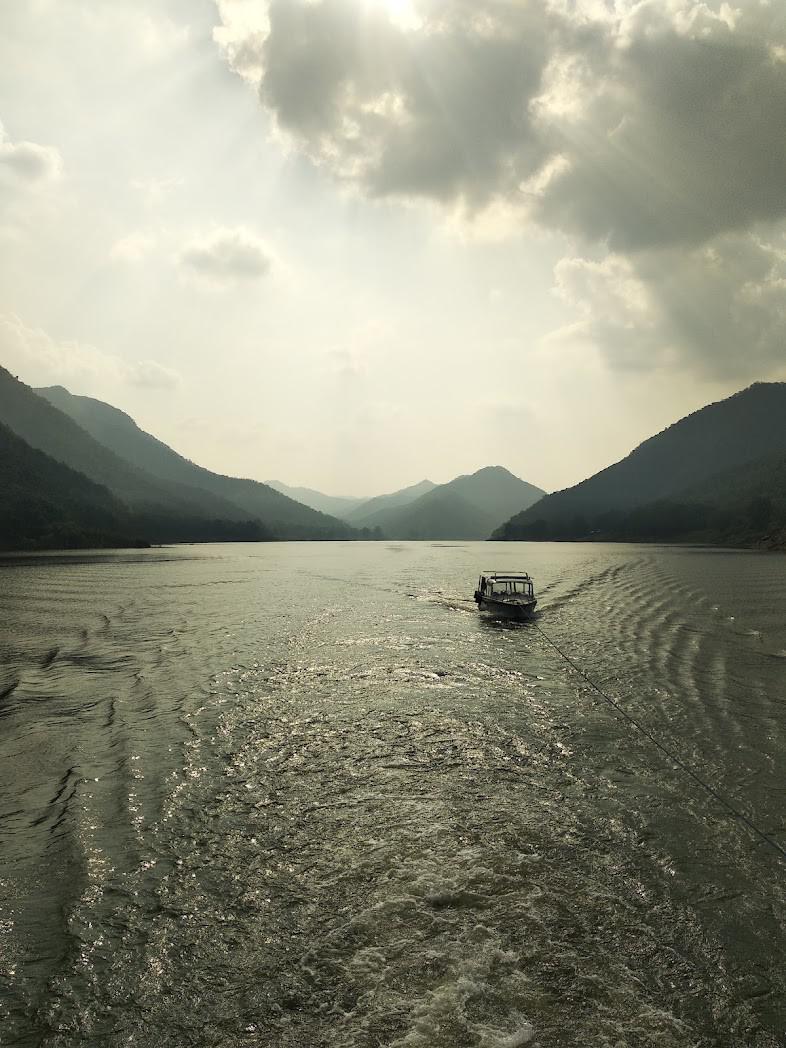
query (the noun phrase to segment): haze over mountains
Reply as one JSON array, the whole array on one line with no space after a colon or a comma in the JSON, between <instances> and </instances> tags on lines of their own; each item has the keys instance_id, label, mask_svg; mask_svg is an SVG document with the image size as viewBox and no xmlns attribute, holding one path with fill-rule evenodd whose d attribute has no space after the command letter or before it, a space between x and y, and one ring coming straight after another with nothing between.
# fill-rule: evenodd
<instances>
[{"instance_id":1,"label":"haze over mountains","mask_svg":"<svg viewBox=\"0 0 786 1048\"><path fill-rule=\"evenodd\" d=\"M72 394L59 385L34 391L0 368L0 548L36 548L95 545L141 545L149 542L382 538L406 540L547 539L610 539L782 545L786 534L786 383L760 383L690 415L640 445L625 458L575 486L549 495L497 465L439 484L425 480L395 492L371 498L332 496L310 489L223 476L196 465L138 427L127 414L103 402Z\"/></svg>"},{"instance_id":2,"label":"haze over mountains","mask_svg":"<svg viewBox=\"0 0 786 1048\"><path fill-rule=\"evenodd\" d=\"M0 547L29 548L147 544L153 542L258 540L267 539L484 538L516 508L526 507L543 493L499 467L489 468L439 486L428 480L387 495L365 500L328 496L310 489L295 489L277 482L282 491L257 481L220 475L196 465L141 428L124 411L92 398L74 395L61 386L32 390L0 367L0 473L4 496L0 512ZM301 493L313 506L289 497L289 492ZM339 509L343 518L323 512L319 507Z\"/></svg>"},{"instance_id":3,"label":"haze over mountains","mask_svg":"<svg viewBox=\"0 0 786 1048\"><path fill-rule=\"evenodd\" d=\"M411 540L460 539L467 540L484 539L514 511L526 508L544 496L544 491L518 478L502 467L485 467L473 474L460 476L444 484L438 485L427 479L398 491L368 499L348 498L334 499L312 489L292 488L277 482L279 489L291 494L301 493L309 505L332 505L336 514L355 526L374 530L391 539Z\"/></svg>"},{"instance_id":4,"label":"haze over mountains","mask_svg":"<svg viewBox=\"0 0 786 1048\"><path fill-rule=\"evenodd\" d=\"M148 542L250 540L281 538L325 539L363 537L346 523L308 508L254 481L222 477L194 465L140 429L123 413L101 402L73 396L58 386L42 397L0 367L0 420L18 440L5 440L0 448L6 475L15 477L2 506L2 539L4 546L143 544ZM72 484L73 496L69 505L49 498L66 489L69 474L54 478L65 467L102 488L102 496L80 484ZM24 456L40 465L37 475L16 468ZM47 460L29 458L17 441L43 454ZM36 477L47 476L46 497L38 491ZM27 513L30 527L21 527ZM102 513L97 512L97 500L103 503ZM61 505L61 517L52 511Z\"/></svg>"},{"instance_id":5,"label":"haze over mountains","mask_svg":"<svg viewBox=\"0 0 786 1048\"><path fill-rule=\"evenodd\" d=\"M484 539L509 516L513 507L529 507L545 494L541 489L521 480L502 467L484 467L472 475L460 476L445 484L433 486L428 480L415 487L429 486L424 492L403 502L391 496L372 500L354 511L350 519L369 528L379 528L386 537L404 540L456 539L461 540ZM416 490L411 488L406 492L410 495Z\"/></svg>"},{"instance_id":6,"label":"haze over mountains","mask_svg":"<svg viewBox=\"0 0 786 1048\"><path fill-rule=\"evenodd\" d=\"M321 512L344 518L355 507L365 502L366 499L359 497L329 495L307 487L293 487L277 480L268 480L264 482L270 487L294 500Z\"/></svg>"},{"instance_id":7,"label":"haze over mountains","mask_svg":"<svg viewBox=\"0 0 786 1048\"><path fill-rule=\"evenodd\" d=\"M347 515L347 519L358 522L383 512L407 505L413 502L436 487L432 481L425 479L415 484L394 492L378 496L365 500Z\"/></svg>"},{"instance_id":8,"label":"haze over mountains","mask_svg":"<svg viewBox=\"0 0 786 1048\"><path fill-rule=\"evenodd\" d=\"M61 386L37 389L39 396L65 414L99 443L113 452L126 463L132 464L168 490L187 491L191 498L231 520L263 520L273 533L283 538L325 538L352 537L352 530L339 521L291 499L260 482L216 474L193 463L138 427L129 416L112 406L91 398L73 395Z\"/></svg>"},{"instance_id":9,"label":"haze over mountains","mask_svg":"<svg viewBox=\"0 0 786 1048\"><path fill-rule=\"evenodd\" d=\"M575 486L546 496L537 504L515 515L494 533L497 539L548 539L613 538L675 541L756 542L786 525L786 383L758 383L724 400L710 405L686 417L641 444L625 458Z\"/></svg>"}]
</instances>

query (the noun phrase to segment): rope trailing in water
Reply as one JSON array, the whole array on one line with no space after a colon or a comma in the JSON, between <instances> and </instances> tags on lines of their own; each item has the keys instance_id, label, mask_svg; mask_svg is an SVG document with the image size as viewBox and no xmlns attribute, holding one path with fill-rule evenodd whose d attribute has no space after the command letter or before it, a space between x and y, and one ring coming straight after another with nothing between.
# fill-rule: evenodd
<instances>
[{"instance_id":1,"label":"rope trailing in water","mask_svg":"<svg viewBox=\"0 0 786 1048\"><path fill-rule=\"evenodd\" d=\"M688 764L631 714L616 700L610 696L536 623L532 623L541 635L558 653L586 682L610 706L649 740L665 756L703 789L735 818L775 851L781 859L786 860L786 849L764 831L749 817L737 808L704 779Z\"/></svg>"}]
</instances>

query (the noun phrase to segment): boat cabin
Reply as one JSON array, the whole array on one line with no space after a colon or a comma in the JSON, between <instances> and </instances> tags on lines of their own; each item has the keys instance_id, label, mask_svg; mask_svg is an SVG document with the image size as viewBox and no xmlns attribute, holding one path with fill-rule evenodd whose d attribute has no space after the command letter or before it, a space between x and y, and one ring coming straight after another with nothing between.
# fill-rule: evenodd
<instances>
[{"instance_id":1,"label":"boat cabin","mask_svg":"<svg viewBox=\"0 0 786 1048\"><path fill-rule=\"evenodd\" d=\"M478 586L478 593L482 596L502 598L507 597L534 598L534 588L533 581L529 575L524 573L485 573L480 576Z\"/></svg>"}]
</instances>

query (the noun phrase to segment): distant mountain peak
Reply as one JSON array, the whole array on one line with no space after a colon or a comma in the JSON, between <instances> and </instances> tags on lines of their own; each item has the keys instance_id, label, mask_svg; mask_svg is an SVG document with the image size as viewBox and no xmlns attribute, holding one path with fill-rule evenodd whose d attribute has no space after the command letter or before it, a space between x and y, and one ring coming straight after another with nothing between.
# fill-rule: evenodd
<instances>
[{"instance_id":1,"label":"distant mountain peak","mask_svg":"<svg viewBox=\"0 0 786 1048\"><path fill-rule=\"evenodd\" d=\"M479 469L472 475L475 476L483 474L496 474L501 476L514 477L516 479L520 479L518 477L505 467L500 465L489 465Z\"/></svg>"},{"instance_id":2,"label":"distant mountain peak","mask_svg":"<svg viewBox=\"0 0 786 1048\"><path fill-rule=\"evenodd\" d=\"M369 527L379 527L386 537L405 539L484 539L512 513L527 507L542 497L542 490L522 480L503 467L488 466L440 485L422 482L393 495L372 499L355 511L357 522Z\"/></svg>"}]
</instances>

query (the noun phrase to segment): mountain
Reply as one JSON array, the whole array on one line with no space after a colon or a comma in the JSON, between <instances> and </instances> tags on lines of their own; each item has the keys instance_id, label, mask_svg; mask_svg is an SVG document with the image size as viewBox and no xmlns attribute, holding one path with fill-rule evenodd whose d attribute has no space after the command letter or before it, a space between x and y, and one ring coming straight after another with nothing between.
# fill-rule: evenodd
<instances>
[{"instance_id":1,"label":"mountain","mask_svg":"<svg viewBox=\"0 0 786 1048\"><path fill-rule=\"evenodd\" d=\"M233 520L260 519L277 537L292 539L350 538L359 536L345 523L302 504L260 482L216 474L195 464L140 428L127 414L99 400L71 394L60 385L37 390L40 400L61 413L122 462L125 470L134 469L158 489L175 493L182 499L185 494L208 511ZM114 484L102 474L98 479L123 496L133 498L133 493L129 493L125 475L121 484ZM65 458L69 465L82 466ZM95 475L88 469L83 469L90 477ZM0 402L0 418L4 417Z\"/></svg>"},{"instance_id":2,"label":"mountain","mask_svg":"<svg viewBox=\"0 0 786 1048\"><path fill-rule=\"evenodd\" d=\"M641 504L632 508L607 510L595 516L590 525L584 520L581 533L572 531L575 525L546 537L617 541L685 543L786 549L786 456L780 453L717 473L703 483L689 488L671 497ZM543 530L543 522L538 521L530 538L541 537L537 532Z\"/></svg>"},{"instance_id":3,"label":"mountain","mask_svg":"<svg viewBox=\"0 0 786 1048\"><path fill-rule=\"evenodd\" d=\"M416 484L389 494L374 497L363 502L345 515L346 519L357 526L375 526L367 524L367 520L383 511L406 505L414 501L424 494L434 489L436 485L429 480L425 479Z\"/></svg>"},{"instance_id":4,"label":"mountain","mask_svg":"<svg viewBox=\"0 0 786 1048\"><path fill-rule=\"evenodd\" d=\"M517 508L526 507L540 499L544 493L541 489L521 480L502 467L485 467L471 475L463 475L445 484L432 487L418 498L404 505L384 508L362 519L367 527L379 527L386 537L400 539L457 539L461 540L484 539Z\"/></svg>"},{"instance_id":5,"label":"mountain","mask_svg":"<svg viewBox=\"0 0 786 1048\"><path fill-rule=\"evenodd\" d=\"M701 483L690 487L670 498L644 504L627 511L611 511L599 519L600 530L610 537L632 540L698 542L722 545L786 547L786 454L780 452L741 465L722 470Z\"/></svg>"},{"instance_id":6,"label":"mountain","mask_svg":"<svg viewBox=\"0 0 786 1048\"><path fill-rule=\"evenodd\" d=\"M138 541L123 529L126 508L104 487L30 446L0 422L0 488L2 495L0 502L0 549L139 545Z\"/></svg>"},{"instance_id":7,"label":"mountain","mask_svg":"<svg viewBox=\"0 0 786 1048\"><path fill-rule=\"evenodd\" d=\"M268 479L265 483L271 488L304 505L339 518L344 518L356 508L369 500L363 497L341 496L331 496L316 490L305 487L292 487L280 481Z\"/></svg>"},{"instance_id":8,"label":"mountain","mask_svg":"<svg viewBox=\"0 0 786 1048\"><path fill-rule=\"evenodd\" d=\"M738 505L766 495L774 505L786 511L786 453L779 451L740 466L736 466L717 472L701 483L693 486L680 493L682 500L690 502L723 506Z\"/></svg>"},{"instance_id":9,"label":"mountain","mask_svg":"<svg viewBox=\"0 0 786 1048\"><path fill-rule=\"evenodd\" d=\"M96 440L70 418L24 384L15 379L4 369L0 367L0 420L28 444L106 487L125 503L138 509L212 519L240 519L237 507L220 498L210 496L186 485L166 483L137 469Z\"/></svg>"},{"instance_id":10,"label":"mountain","mask_svg":"<svg viewBox=\"0 0 786 1048\"><path fill-rule=\"evenodd\" d=\"M33 448L0 422L0 489L3 495L0 505L0 550L147 546L152 542L183 541L255 541L273 538L261 523L253 521L232 521L180 514L153 505L134 511L114 496L108 489L39 450Z\"/></svg>"},{"instance_id":11,"label":"mountain","mask_svg":"<svg viewBox=\"0 0 786 1048\"><path fill-rule=\"evenodd\" d=\"M571 488L546 496L540 502L506 522L493 536L502 539L568 539L584 537L667 537L719 533L718 529L729 526L731 518L743 514L746 500L767 496L767 488L777 471L778 456L786 453L786 383L758 383L724 400L710 405L686 417L641 444L624 459ZM714 509L722 509L726 515L712 517ZM704 518L696 509L705 506Z\"/></svg>"}]
</instances>

